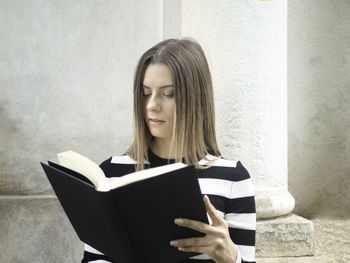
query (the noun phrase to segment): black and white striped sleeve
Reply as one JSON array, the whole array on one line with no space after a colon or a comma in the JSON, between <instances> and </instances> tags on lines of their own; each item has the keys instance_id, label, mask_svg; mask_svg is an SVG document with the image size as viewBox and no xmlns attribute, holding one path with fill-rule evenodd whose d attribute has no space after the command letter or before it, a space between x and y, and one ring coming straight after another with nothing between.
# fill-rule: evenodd
<instances>
[{"instance_id":1,"label":"black and white striped sleeve","mask_svg":"<svg viewBox=\"0 0 350 263\"><path fill-rule=\"evenodd\" d=\"M250 176L248 172L242 164L238 160L235 170L235 176L231 186L230 197L227 201L225 215L224 217L228 224L231 238L238 248L239 254L236 262L248 263L255 262L255 245L256 223L256 211L254 193Z\"/></svg>"},{"instance_id":2,"label":"black and white striped sleeve","mask_svg":"<svg viewBox=\"0 0 350 263\"><path fill-rule=\"evenodd\" d=\"M199 176L199 181L202 193L208 195L211 202L216 209L226 221L228 223L230 236L233 242L237 247L239 252L236 263L250 263L255 262L255 242L256 220L256 214L254 193L250 176L248 172L240 162L220 158L213 163L211 167L200 171ZM206 254L192 258L195 259L210 259Z\"/></svg>"}]
</instances>

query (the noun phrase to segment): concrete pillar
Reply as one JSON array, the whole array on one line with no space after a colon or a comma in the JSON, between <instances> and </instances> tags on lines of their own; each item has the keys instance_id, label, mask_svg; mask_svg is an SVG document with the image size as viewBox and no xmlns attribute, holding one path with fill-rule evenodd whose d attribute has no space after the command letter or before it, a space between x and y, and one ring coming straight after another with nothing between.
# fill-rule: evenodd
<instances>
[{"instance_id":1,"label":"concrete pillar","mask_svg":"<svg viewBox=\"0 0 350 263\"><path fill-rule=\"evenodd\" d=\"M288 173L287 106L287 1L283 0L266 1L250 0L226 1L198 0L183 0L182 5L181 27L182 37L194 37L202 46L207 56L213 79L216 107L217 134L219 146L224 156L241 161L249 171L252 177L255 190L257 213L257 236L256 253L257 257L312 255L313 226L311 221L289 214L294 210L295 200L288 190Z\"/></svg>"},{"instance_id":2,"label":"concrete pillar","mask_svg":"<svg viewBox=\"0 0 350 263\"><path fill-rule=\"evenodd\" d=\"M216 99L219 143L225 155L242 161L253 177L256 195L257 213L257 218L269 218L284 215L292 212L294 205L294 198L288 191L287 144L287 1L210 1L194 0L182 2L182 36L193 36L202 44L209 58L214 82Z\"/></svg>"}]
</instances>

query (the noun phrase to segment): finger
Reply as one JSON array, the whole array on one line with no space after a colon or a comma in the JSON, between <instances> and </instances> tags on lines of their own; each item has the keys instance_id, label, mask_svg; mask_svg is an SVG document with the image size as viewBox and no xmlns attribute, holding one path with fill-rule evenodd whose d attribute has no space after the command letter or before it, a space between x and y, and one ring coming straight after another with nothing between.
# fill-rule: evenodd
<instances>
[{"instance_id":1,"label":"finger","mask_svg":"<svg viewBox=\"0 0 350 263\"><path fill-rule=\"evenodd\" d=\"M208 224L199 221L188 219L182 218L178 218L173 222L178 225L182 227L186 227L200 232L206 234L211 234L215 232L215 228L214 230L213 227Z\"/></svg>"},{"instance_id":2,"label":"finger","mask_svg":"<svg viewBox=\"0 0 350 263\"><path fill-rule=\"evenodd\" d=\"M180 251L187 252L196 252L202 254L209 254L210 248L211 247L178 247L179 252Z\"/></svg>"},{"instance_id":3,"label":"finger","mask_svg":"<svg viewBox=\"0 0 350 263\"><path fill-rule=\"evenodd\" d=\"M204 202L206 209L206 210L212 221L212 225L216 225L221 224L224 220L215 208L211 203L207 195L205 195L204 198Z\"/></svg>"},{"instance_id":4,"label":"finger","mask_svg":"<svg viewBox=\"0 0 350 263\"><path fill-rule=\"evenodd\" d=\"M171 245L175 247L196 247L209 246L210 244L210 240L209 240L205 237L197 237L195 238L190 238L174 240L170 242L170 246Z\"/></svg>"}]
</instances>

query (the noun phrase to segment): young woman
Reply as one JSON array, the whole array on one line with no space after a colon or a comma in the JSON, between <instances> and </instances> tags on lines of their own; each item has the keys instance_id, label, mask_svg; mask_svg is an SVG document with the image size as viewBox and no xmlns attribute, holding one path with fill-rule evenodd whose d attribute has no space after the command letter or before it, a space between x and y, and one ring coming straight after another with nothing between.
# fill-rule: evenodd
<instances>
[{"instance_id":1,"label":"young woman","mask_svg":"<svg viewBox=\"0 0 350 263\"><path fill-rule=\"evenodd\" d=\"M134 110L135 134L133 143L125 155L112 157L102 163L101 167L107 176L120 176L134 171L180 161L190 164L194 164L197 169L201 191L205 196L204 201L207 212L211 220L211 225L183 218L176 219L174 223L180 226L195 229L207 235L203 237L174 240L169 244L182 251L197 252L202 254L182 262L215 262L219 263L254 262L256 214L254 196L249 173L240 162L221 158L216 140L215 129L213 89L209 68L203 50L195 40L184 39L180 40L170 39L159 43L144 53L140 59L136 69L134 81ZM113 262L109 258L85 243L83 262Z\"/></svg>"}]
</instances>

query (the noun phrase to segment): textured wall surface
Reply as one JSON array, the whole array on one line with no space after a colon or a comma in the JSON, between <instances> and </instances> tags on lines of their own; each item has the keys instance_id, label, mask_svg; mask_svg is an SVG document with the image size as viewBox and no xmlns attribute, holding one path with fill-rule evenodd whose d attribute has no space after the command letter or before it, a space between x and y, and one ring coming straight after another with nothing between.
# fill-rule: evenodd
<instances>
[{"instance_id":1,"label":"textured wall surface","mask_svg":"<svg viewBox=\"0 0 350 263\"><path fill-rule=\"evenodd\" d=\"M80 262L83 254L83 245L78 238L65 213L56 198L46 198L46 196L38 196L30 198L14 198L0 199L0 209L1 213L0 220L0 247L2 251L0 255L0 262L17 263L36 262L49 263L73 263Z\"/></svg>"},{"instance_id":2,"label":"textured wall surface","mask_svg":"<svg viewBox=\"0 0 350 263\"><path fill-rule=\"evenodd\" d=\"M328 216L326 217L350 216L350 73L350 2L342 0L336 1L308 1L295 0L289 1L288 10L288 94L289 168L289 188L296 200L296 213L307 217Z\"/></svg>"},{"instance_id":3,"label":"textured wall surface","mask_svg":"<svg viewBox=\"0 0 350 263\"><path fill-rule=\"evenodd\" d=\"M99 162L113 154L119 154L125 151L130 142L132 133L132 82L134 69L138 58L150 46L161 40L161 29L159 0L154 0L146 3L135 1L107 1L102 5L97 1L82 2L62 1L0 1L0 95L0 194L25 194L50 192L50 188L38 162L43 161L61 151L73 149Z\"/></svg>"},{"instance_id":4,"label":"textured wall surface","mask_svg":"<svg viewBox=\"0 0 350 263\"><path fill-rule=\"evenodd\" d=\"M142 1L70 1L66 0L52 1L38 0L34 1L2 0L0 4L0 197L0 262L44 262L71 263L80 261L82 254L82 245L54 195L39 163L48 159L55 159L56 153L69 149L73 149L86 155L98 163L112 155L123 153L131 143L133 122L132 107L132 85L134 70L139 56L148 48L161 40L164 33L162 25L163 7L160 0ZM166 30L172 30L170 23Z\"/></svg>"}]
</instances>

